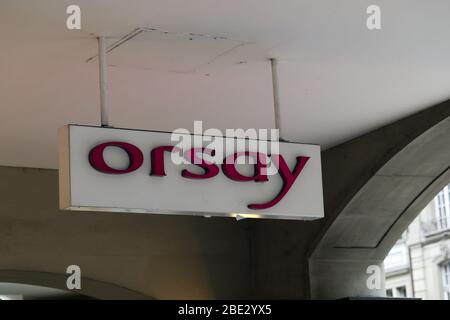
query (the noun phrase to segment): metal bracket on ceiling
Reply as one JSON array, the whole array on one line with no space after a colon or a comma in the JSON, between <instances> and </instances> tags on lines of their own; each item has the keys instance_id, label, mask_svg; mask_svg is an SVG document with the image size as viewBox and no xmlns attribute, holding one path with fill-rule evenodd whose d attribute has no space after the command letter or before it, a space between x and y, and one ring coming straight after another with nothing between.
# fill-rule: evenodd
<instances>
[{"instance_id":1,"label":"metal bracket on ceiling","mask_svg":"<svg viewBox=\"0 0 450 320\"><path fill-rule=\"evenodd\" d=\"M106 54L110 52L118 47L128 41L145 31L143 28L136 28L131 32L125 35L113 43L109 46L105 48L105 54ZM91 57L86 60L87 63L95 61L99 56L99 54L98 54ZM106 36L102 38L106 39Z\"/></svg>"},{"instance_id":2,"label":"metal bracket on ceiling","mask_svg":"<svg viewBox=\"0 0 450 320\"><path fill-rule=\"evenodd\" d=\"M278 67L278 60L274 58L270 58L270 59L272 78L273 97L274 101L274 115L275 129L278 129L279 138L279 142L280 141L288 142L284 139L282 137L282 130L280 114L280 103L279 90Z\"/></svg>"},{"instance_id":3,"label":"metal bracket on ceiling","mask_svg":"<svg viewBox=\"0 0 450 320\"><path fill-rule=\"evenodd\" d=\"M100 107L101 127L110 127L109 123L108 100L107 94L108 88L107 74L108 69L107 60L107 53L113 50L127 41L133 38L145 30L141 28L137 28L133 30L133 31L122 37L111 45L107 47L106 44L106 36L101 36L97 37L98 47L98 54L94 56L87 59L86 62L89 63L94 61L98 58L99 72L99 85Z\"/></svg>"},{"instance_id":4,"label":"metal bracket on ceiling","mask_svg":"<svg viewBox=\"0 0 450 320\"><path fill-rule=\"evenodd\" d=\"M101 36L98 39L98 50L99 72L99 83L100 95L99 93L100 99L100 107L101 127L109 127L109 121L107 105L107 67L106 48L105 37Z\"/></svg>"}]
</instances>

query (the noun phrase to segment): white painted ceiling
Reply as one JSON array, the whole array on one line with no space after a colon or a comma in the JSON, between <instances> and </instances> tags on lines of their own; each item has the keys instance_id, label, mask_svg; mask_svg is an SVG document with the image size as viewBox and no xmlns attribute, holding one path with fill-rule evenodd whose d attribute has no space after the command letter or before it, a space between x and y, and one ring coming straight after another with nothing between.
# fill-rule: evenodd
<instances>
[{"instance_id":1,"label":"white painted ceiling","mask_svg":"<svg viewBox=\"0 0 450 320\"><path fill-rule=\"evenodd\" d=\"M278 0L234 0L224 1L202 0L69 0L1 0L0 8L0 165L57 168L57 128L68 123L99 125L97 63L85 61L97 53L96 35L107 35L111 44L138 27L157 30L143 33L109 53L110 124L117 127L143 128L169 131L181 127L191 129L193 120L204 120L206 127L231 128L270 128L274 126L271 76L268 57L279 58L281 119L284 138L295 141L321 144L325 149L418 111L450 97L450 0ZM82 9L82 31L72 31L65 28L66 6L77 3ZM382 8L382 30L368 31L365 25L367 7L376 3Z\"/></svg>"}]
</instances>

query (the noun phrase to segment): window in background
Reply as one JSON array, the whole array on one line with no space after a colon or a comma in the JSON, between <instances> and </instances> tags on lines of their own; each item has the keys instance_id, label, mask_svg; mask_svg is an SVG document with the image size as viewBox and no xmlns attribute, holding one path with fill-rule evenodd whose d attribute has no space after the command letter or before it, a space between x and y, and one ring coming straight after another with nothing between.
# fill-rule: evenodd
<instances>
[{"instance_id":1,"label":"window in background","mask_svg":"<svg viewBox=\"0 0 450 320\"><path fill-rule=\"evenodd\" d=\"M444 299L446 300L450 300L450 262L448 262L442 266L443 285L444 295Z\"/></svg>"},{"instance_id":2,"label":"window in background","mask_svg":"<svg viewBox=\"0 0 450 320\"><path fill-rule=\"evenodd\" d=\"M407 297L407 293L406 288L405 286L400 286L402 287L397 287L396 290L396 297L403 298Z\"/></svg>"},{"instance_id":3,"label":"window in background","mask_svg":"<svg viewBox=\"0 0 450 320\"><path fill-rule=\"evenodd\" d=\"M386 296L389 297L393 297L393 290L391 289L387 289L386 292Z\"/></svg>"},{"instance_id":4,"label":"window in background","mask_svg":"<svg viewBox=\"0 0 450 320\"><path fill-rule=\"evenodd\" d=\"M448 229L450 226L450 188L448 184L441 192L440 191L435 199L438 229L442 230L443 229Z\"/></svg>"}]
</instances>

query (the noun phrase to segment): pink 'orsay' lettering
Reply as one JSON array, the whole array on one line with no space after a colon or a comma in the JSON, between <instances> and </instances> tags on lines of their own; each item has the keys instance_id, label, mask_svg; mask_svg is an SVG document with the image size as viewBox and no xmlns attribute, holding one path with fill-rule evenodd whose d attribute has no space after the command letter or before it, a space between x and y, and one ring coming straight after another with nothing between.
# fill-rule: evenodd
<instances>
[{"instance_id":1,"label":"pink 'orsay' lettering","mask_svg":"<svg viewBox=\"0 0 450 320\"><path fill-rule=\"evenodd\" d=\"M246 181L265 182L269 180L266 174L267 165L266 158L267 157L265 154L254 152L238 152L231 155L224 159L222 166L222 169L225 175L230 179L236 181ZM254 165L254 174L251 176L245 176L238 172L235 165L237 158L243 156L252 157L256 158L256 162Z\"/></svg>"},{"instance_id":2,"label":"pink 'orsay' lettering","mask_svg":"<svg viewBox=\"0 0 450 320\"><path fill-rule=\"evenodd\" d=\"M225 158L222 165L222 172L231 180L241 182L246 182L250 181L259 182L267 182L269 179L267 175L267 159L270 158L275 163L283 183L279 193L271 200L267 202L258 204L253 203L248 205L248 209L259 210L271 208L280 202L288 192L304 168L310 158L301 156L296 157L296 164L292 172L284 159L281 155L274 155L268 156L262 153L245 151L232 154ZM139 148L131 144L123 142L106 142L98 145L91 150L89 154L89 162L93 168L103 173L112 174L120 174L129 173L140 168L143 162L143 153ZM216 164L207 161L198 154L207 154L214 157L215 150L204 148L193 148L184 153L184 158L194 165L199 167L204 171L200 173L191 172L187 169L183 169L181 174L184 178L193 179L208 179L217 176L220 170ZM151 150L151 165L150 176L166 176L165 169L165 152L179 151L179 149L173 146L159 146ZM129 158L129 164L127 168L123 169L118 169L112 168L105 162L103 154L105 149L110 146L120 148L126 152ZM247 176L240 173L236 167L236 159L243 156L256 158L253 175Z\"/></svg>"},{"instance_id":3,"label":"pink 'orsay' lettering","mask_svg":"<svg viewBox=\"0 0 450 320\"><path fill-rule=\"evenodd\" d=\"M143 155L140 149L133 145L128 143L122 142L106 142L98 145L91 150L89 154L89 161L92 167L97 170L103 173L114 174L122 174L129 173L136 170L142 166L143 160ZM125 169L116 169L111 167L105 162L104 157L104 150L108 147L116 147L120 148L126 152L128 156L129 160L129 166Z\"/></svg>"},{"instance_id":4,"label":"pink 'orsay' lettering","mask_svg":"<svg viewBox=\"0 0 450 320\"><path fill-rule=\"evenodd\" d=\"M193 164L202 168L204 172L201 174L193 173L186 169L182 170L181 175L186 178L193 179L206 179L211 178L215 176L220 172L218 166L213 163L208 162L202 157L198 157L198 153L208 154L211 156L215 156L215 150L210 149L206 148L192 148L186 152L184 156L186 160L190 161Z\"/></svg>"},{"instance_id":5,"label":"pink 'orsay' lettering","mask_svg":"<svg viewBox=\"0 0 450 320\"><path fill-rule=\"evenodd\" d=\"M151 170L150 175L153 176L166 176L165 169L165 164L164 160L165 152L171 152L177 149L173 146L161 146L154 148L151 152Z\"/></svg>"},{"instance_id":6,"label":"pink 'orsay' lettering","mask_svg":"<svg viewBox=\"0 0 450 320\"><path fill-rule=\"evenodd\" d=\"M281 201L281 200L287 193L292 186L310 158L308 157L302 157L300 156L296 158L297 162L293 171L291 172L284 159L280 154L272 159L278 163L278 170L282 178L283 182L282 188L275 198L268 202L260 204L252 204L248 205L249 209L259 210L271 208L272 207Z\"/></svg>"}]
</instances>

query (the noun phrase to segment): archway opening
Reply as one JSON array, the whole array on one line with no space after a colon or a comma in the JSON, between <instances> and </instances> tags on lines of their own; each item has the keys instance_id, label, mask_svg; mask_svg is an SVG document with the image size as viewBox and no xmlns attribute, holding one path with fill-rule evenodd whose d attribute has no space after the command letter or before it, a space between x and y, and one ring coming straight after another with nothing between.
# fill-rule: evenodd
<instances>
[{"instance_id":1,"label":"archway opening","mask_svg":"<svg viewBox=\"0 0 450 320\"><path fill-rule=\"evenodd\" d=\"M407 227L391 249L384 262L386 296L397 298L414 298L440 300L450 300L450 184L442 189L436 196L418 215Z\"/></svg>"},{"instance_id":2,"label":"archway opening","mask_svg":"<svg viewBox=\"0 0 450 320\"><path fill-rule=\"evenodd\" d=\"M94 300L95 298L72 291L53 288L45 286L40 286L28 284L18 283L4 282L0 282L0 300Z\"/></svg>"},{"instance_id":3,"label":"archway opening","mask_svg":"<svg viewBox=\"0 0 450 320\"><path fill-rule=\"evenodd\" d=\"M110 283L105 282L82 277L80 280L81 285L80 289L69 290L67 286L67 274L62 274L34 271L12 270L0 270L0 295L6 300L15 298L19 300L36 299L78 300L82 299L117 300L151 300L153 298L127 288Z\"/></svg>"}]
</instances>

